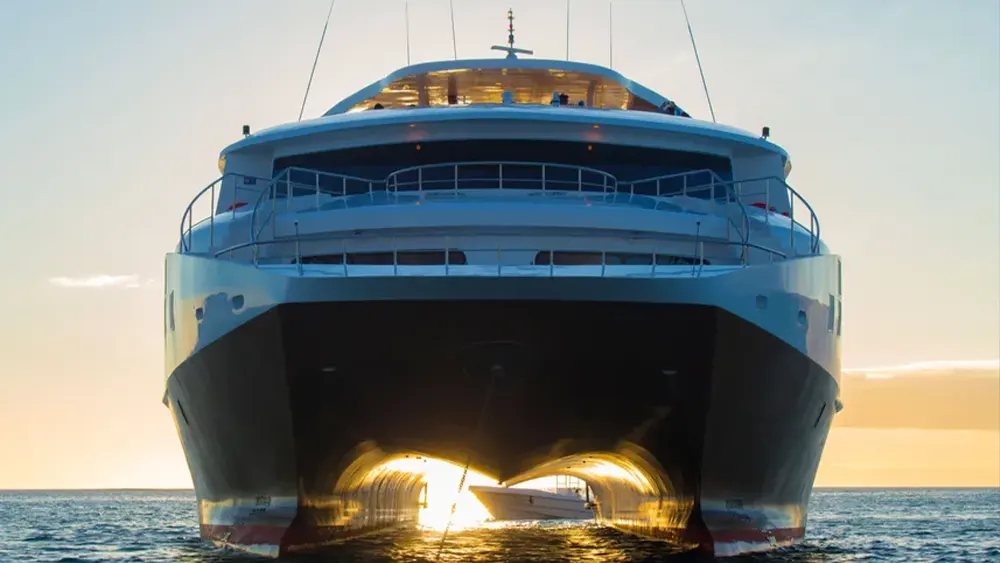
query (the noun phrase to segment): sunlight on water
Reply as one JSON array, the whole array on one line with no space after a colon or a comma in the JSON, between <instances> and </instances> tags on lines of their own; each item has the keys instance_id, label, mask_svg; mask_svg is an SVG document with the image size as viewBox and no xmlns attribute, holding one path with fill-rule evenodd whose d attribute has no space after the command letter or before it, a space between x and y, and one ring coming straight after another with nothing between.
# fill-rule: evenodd
<instances>
[{"instance_id":1,"label":"sunlight on water","mask_svg":"<svg viewBox=\"0 0 1000 563\"><path fill-rule=\"evenodd\" d=\"M419 518L419 524L422 529L441 533L451 520L450 531L458 531L479 526L490 519L490 514L478 499L468 490L469 486L482 485L497 485L494 480L470 469L459 493L463 470L461 466L442 460L420 457L396 458L384 464L381 468L420 475L426 484L426 496L422 496L426 506L421 507ZM453 503L455 507L455 514L451 513Z\"/></svg>"}]
</instances>

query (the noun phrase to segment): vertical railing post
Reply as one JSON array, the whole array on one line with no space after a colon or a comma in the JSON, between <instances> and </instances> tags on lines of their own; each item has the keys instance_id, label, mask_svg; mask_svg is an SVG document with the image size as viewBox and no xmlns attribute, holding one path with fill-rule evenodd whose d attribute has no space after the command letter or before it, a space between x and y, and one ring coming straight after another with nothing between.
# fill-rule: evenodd
<instances>
[{"instance_id":1,"label":"vertical railing post","mask_svg":"<svg viewBox=\"0 0 1000 563\"><path fill-rule=\"evenodd\" d=\"M299 277L303 275L303 271L301 255L300 249L299 228L299 222L294 220L295 244L295 254L298 273Z\"/></svg>"},{"instance_id":2,"label":"vertical railing post","mask_svg":"<svg viewBox=\"0 0 1000 563\"><path fill-rule=\"evenodd\" d=\"M342 177L342 196L346 197L347 195L347 179L346 177Z\"/></svg>"},{"instance_id":3,"label":"vertical railing post","mask_svg":"<svg viewBox=\"0 0 1000 563\"><path fill-rule=\"evenodd\" d=\"M502 190L503 188L503 163L499 163L498 166L498 189Z\"/></svg>"},{"instance_id":4,"label":"vertical railing post","mask_svg":"<svg viewBox=\"0 0 1000 563\"><path fill-rule=\"evenodd\" d=\"M654 249L652 255L652 260L651 277L655 277L656 273L656 269L658 261L658 253L657 249Z\"/></svg>"},{"instance_id":5,"label":"vertical railing post","mask_svg":"<svg viewBox=\"0 0 1000 563\"><path fill-rule=\"evenodd\" d=\"M342 238L341 241L342 250L341 257L342 257L343 273L345 278L348 277L348 255L346 247L347 245L347 239Z\"/></svg>"},{"instance_id":6,"label":"vertical railing post","mask_svg":"<svg viewBox=\"0 0 1000 563\"><path fill-rule=\"evenodd\" d=\"M796 225L794 217L794 200L790 191L788 191L789 207L789 217L790 223L789 227L790 239L789 243L790 247L794 252L795 248L795 225ZM811 243L811 235L810 237L810 245Z\"/></svg>"},{"instance_id":7,"label":"vertical railing post","mask_svg":"<svg viewBox=\"0 0 1000 563\"><path fill-rule=\"evenodd\" d=\"M315 172L314 177L315 175L315 209L318 211L320 207L320 187L319 172Z\"/></svg>"},{"instance_id":8,"label":"vertical railing post","mask_svg":"<svg viewBox=\"0 0 1000 563\"><path fill-rule=\"evenodd\" d=\"M210 223L210 234L209 251L211 252L214 247L214 227L215 205L216 198L215 195L215 190L216 184L213 184L210 190L210 201L211 199L210 215L209 219ZM235 185L234 188L235 191Z\"/></svg>"},{"instance_id":9,"label":"vertical railing post","mask_svg":"<svg viewBox=\"0 0 1000 563\"><path fill-rule=\"evenodd\" d=\"M422 167L417 169L418 176L417 189L418 192L423 192L422 181L422 173L423 169Z\"/></svg>"},{"instance_id":10,"label":"vertical railing post","mask_svg":"<svg viewBox=\"0 0 1000 563\"><path fill-rule=\"evenodd\" d=\"M542 187L542 191L545 192L546 188L546 165L542 163L541 168L541 175Z\"/></svg>"},{"instance_id":11,"label":"vertical railing post","mask_svg":"<svg viewBox=\"0 0 1000 563\"><path fill-rule=\"evenodd\" d=\"M582 189L583 185L582 180L582 168L578 168L578 191L580 192L584 191Z\"/></svg>"},{"instance_id":12,"label":"vertical railing post","mask_svg":"<svg viewBox=\"0 0 1000 563\"><path fill-rule=\"evenodd\" d=\"M454 190L457 192L459 189L459 166L457 163L454 167Z\"/></svg>"},{"instance_id":13,"label":"vertical railing post","mask_svg":"<svg viewBox=\"0 0 1000 563\"><path fill-rule=\"evenodd\" d=\"M769 180L765 179L765 223L769 226L770 212L770 197Z\"/></svg>"},{"instance_id":14,"label":"vertical railing post","mask_svg":"<svg viewBox=\"0 0 1000 563\"><path fill-rule=\"evenodd\" d=\"M396 235L392 237L393 253L393 276L396 277L398 276L398 247Z\"/></svg>"},{"instance_id":15,"label":"vertical railing post","mask_svg":"<svg viewBox=\"0 0 1000 563\"><path fill-rule=\"evenodd\" d=\"M687 195L687 176L686 174L682 176L682 196L686 197Z\"/></svg>"},{"instance_id":16,"label":"vertical railing post","mask_svg":"<svg viewBox=\"0 0 1000 563\"><path fill-rule=\"evenodd\" d=\"M292 190L291 173L291 169L287 169L286 186L286 211L291 210Z\"/></svg>"},{"instance_id":17,"label":"vertical railing post","mask_svg":"<svg viewBox=\"0 0 1000 563\"><path fill-rule=\"evenodd\" d=\"M278 182L274 182L272 185L271 202L272 201L270 218L269 219L272 225L272 239L276 237L276 205L277 188Z\"/></svg>"},{"instance_id":18,"label":"vertical railing post","mask_svg":"<svg viewBox=\"0 0 1000 563\"><path fill-rule=\"evenodd\" d=\"M497 252L497 277L502 277L502 250L498 245Z\"/></svg>"},{"instance_id":19,"label":"vertical railing post","mask_svg":"<svg viewBox=\"0 0 1000 563\"><path fill-rule=\"evenodd\" d=\"M188 236L187 249L189 252L193 251L193 218L193 204L188 210Z\"/></svg>"},{"instance_id":20,"label":"vertical railing post","mask_svg":"<svg viewBox=\"0 0 1000 563\"><path fill-rule=\"evenodd\" d=\"M450 272L450 242L448 237L445 237L445 272L447 278Z\"/></svg>"},{"instance_id":21,"label":"vertical railing post","mask_svg":"<svg viewBox=\"0 0 1000 563\"><path fill-rule=\"evenodd\" d=\"M601 265L602 266L601 271L601 278L605 277L606 272L607 258L607 252L604 250L602 250L601 255L602 260Z\"/></svg>"}]
</instances>

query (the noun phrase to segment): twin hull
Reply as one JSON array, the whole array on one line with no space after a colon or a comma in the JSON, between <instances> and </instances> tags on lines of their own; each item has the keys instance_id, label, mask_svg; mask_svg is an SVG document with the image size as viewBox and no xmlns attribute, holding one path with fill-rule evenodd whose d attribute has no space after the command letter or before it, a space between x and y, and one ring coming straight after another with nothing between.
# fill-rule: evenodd
<instances>
[{"instance_id":1,"label":"twin hull","mask_svg":"<svg viewBox=\"0 0 1000 563\"><path fill-rule=\"evenodd\" d=\"M839 374L839 257L825 255L680 278L488 277L304 277L223 260L171 253L166 259L166 402L175 420L197 493L202 537L241 549L269 555L319 549L330 543L417 520L422 483L417 475L393 471L374 474L369 469L395 457L415 454L462 462L470 455L473 469L511 483L547 473L569 473L587 480L595 494L597 518L618 528L727 556L787 544L803 536L811 487L835 409Z\"/></svg>"}]
</instances>

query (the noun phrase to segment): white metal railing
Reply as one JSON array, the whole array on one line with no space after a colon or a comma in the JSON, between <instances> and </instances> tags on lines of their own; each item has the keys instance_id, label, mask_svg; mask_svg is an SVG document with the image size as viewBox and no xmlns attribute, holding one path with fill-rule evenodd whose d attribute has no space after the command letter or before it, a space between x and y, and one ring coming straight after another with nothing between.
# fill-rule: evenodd
<instances>
[{"instance_id":1,"label":"white metal railing","mask_svg":"<svg viewBox=\"0 0 1000 563\"><path fill-rule=\"evenodd\" d=\"M731 186L742 201L750 201L749 207L759 209L763 212L764 222L769 225L772 220L778 221L775 214L787 217L790 223L789 234L789 249L795 249L795 240L796 226L809 233L809 252L813 254L819 253L821 238L819 218L811 206L805 198L785 182L783 178L772 176L726 182L726 185ZM784 213L777 213L776 208L772 205L771 186L777 186L784 190L787 195L787 200L783 200L779 203L788 206L788 211ZM797 220L795 209L800 204L809 215L808 226Z\"/></svg>"},{"instance_id":2,"label":"white metal railing","mask_svg":"<svg viewBox=\"0 0 1000 563\"><path fill-rule=\"evenodd\" d=\"M736 229L744 263L750 249L766 250L769 257L785 254L750 243L750 220L745 202L758 192L748 190L762 184L765 211L770 209L772 182L778 182L788 195L790 230L790 248L794 249L796 225L810 234L809 252L819 252L819 221L808 202L780 178L772 177L728 182L711 170L700 170L623 182L606 172L597 169L552 163L512 162L497 161L436 164L407 168L393 172L383 181L294 167L286 169L270 180L253 178L267 184L257 192L251 215L249 241L228 247L229 251L264 243L261 236L268 223L272 228L272 238L276 238L275 218L281 207L288 211L307 211L333 204L355 206L396 202L408 192L423 193L464 192L485 189L539 190L544 193L561 194L576 192L600 193L616 202L632 203L637 198L658 198L652 209L659 209L660 199L680 196L704 201L716 215L721 207L727 220L727 238L732 240L731 228ZM192 232L192 205L207 193L215 206L215 189L227 175L207 186L196 196L182 218L181 247L184 252L190 251ZM800 202L811 215L808 228L794 219L795 201ZM209 248L214 249L214 212L206 220L210 221Z\"/></svg>"},{"instance_id":3,"label":"white metal railing","mask_svg":"<svg viewBox=\"0 0 1000 563\"><path fill-rule=\"evenodd\" d=\"M294 268L298 276L304 276L307 270L344 277L429 275L460 276L494 275L498 277L543 274L552 277L634 277L685 274L694 277L700 276L706 266L713 265L725 269L740 268L749 264L745 249L750 248L764 252L770 261L786 259L787 254L763 246L737 241L698 241L690 255L676 252L658 253L655 249L649 252L649 264L626 264L608 259L625 255L647 255L633 250L588 250L584 244L560 249L542 249L521 245L484 245L462 238L462 248L458 248L445 236L438 245L398 245L398 239L392 239L391 248L376 248L354 238L347 238L337 232L242 243L215 252L216 257L233 254L242 250L252 250L252 264L258 268ZM495 255L495 263L479 264L453 263L450 256L456 253L474 253L481 256L485 252ZM565 252L599 256L599 262L585 264L557 264L554 255ZM400 257L414 253L441 253L445 257L442 264L414 264L401 261ZM391 254L391 264L351 264L349 256L357 254ZM303 259L320 257L337 256L340 261L328 263L303 263ZM327 243L326 251L314 251L304 254L301 246ZM531 262L512 263L504 258L514 254L533 257ZM659 259L666 256L687 260L686 264L662 264ZM534 257L548 252L548 264L535 264ZM737 255L717 252L730 246L740 246ZM706 245L717 251L712 256L706 256ZM266 256L261 257L261 248L270 248Z\"/></svg>"},{"instance_id":4,"label":"white metal railing","mask_svg":"<svg viewBox=\"0 0 1000 563\"><path fill-rule=\"evenodd\" d=\"M230 178L237 180L252 180L253 184L260 182L262 186L271 183L270 179L239 174L229 173L221 176L206 186L197 193L186 208L180 223L180 240L179 244L182 252L189 252L192 247L193 228L205 222L209 222L209 248L214 248L215 230L215 217L219 214L217 210L217 202L221 203L217 192L225 179ZM255 194L259 191L266 191L266 188L252 188L236 185L232 191L231 202L227 210L235 216L236 210L241 206L237 204L249 202L240 202L238 197L240 190ZM207 195L210 200L208 212L201 218L195 222L194 217L196 205Z\"/></svg>"},{"instance_id":5,"label":"white metal railing","mask_svg":"<svg viewBox=\"0 0 1000 563\"><path fill-rule=\"evenodd\" d=\"M523 189L547 191L551 190L604 193L617 191L619 181L610 174L596 169L578 166L549 163L506 161L485 161L481 162L459 162L425 165L401 169L390 174L385 181L386 188L394 192L405 191L485 189Z\"/></svg>"}]
</instances>

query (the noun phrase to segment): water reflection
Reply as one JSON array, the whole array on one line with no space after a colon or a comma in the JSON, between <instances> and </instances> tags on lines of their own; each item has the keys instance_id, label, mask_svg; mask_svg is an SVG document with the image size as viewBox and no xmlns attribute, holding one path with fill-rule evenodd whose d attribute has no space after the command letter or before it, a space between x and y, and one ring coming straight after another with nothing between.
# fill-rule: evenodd
<instances>
[{"instance_id":1,"label":"water reflection","mask_svg":"<svg viewBox=\"0 0 1000 563\"><path fill-rule=\"evenodd\" d=\"M324 554L296 556L283 561L298 563L318 563L459 562L478 563L482 562L621 563L699 563L713 560L693 553L679 552L663 542L643 540L592 522L541 521L537 522L489 522L477 527L451 533L439 555L441 533L436 531L413 529L361 538L342 545ZM806 544L773 553L726 559L724 563L818 563L842 559L843 552ZM260 558L218 550L196 541L181 548L174 559L173 563L260 563Z\"/></svg>"}]
</instances>

